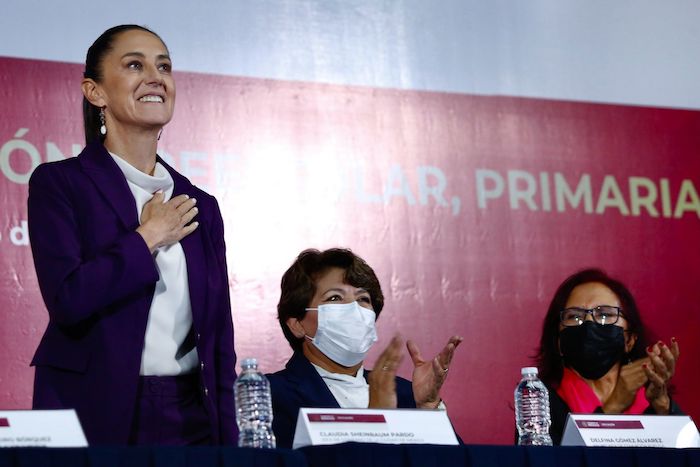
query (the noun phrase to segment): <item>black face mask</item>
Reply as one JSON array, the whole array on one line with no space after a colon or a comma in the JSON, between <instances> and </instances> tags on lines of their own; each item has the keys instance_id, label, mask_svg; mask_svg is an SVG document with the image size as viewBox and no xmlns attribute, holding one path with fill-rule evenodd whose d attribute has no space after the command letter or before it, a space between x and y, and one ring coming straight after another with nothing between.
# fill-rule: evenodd
<instances>
[{"instance_id":1,"label":"black face mask","mask_svg":"<svg viewBox=\"0 0 700 467\"><path fill-rule=\"evenodd\" d=\"M615 325L603 325L587 320L583 325L566 327L559 332L559 345L565 364L575 370L584 378L594 380L598 379L607 373L615 363L620 362L625 352L625 341L623 328Z\"/></svg>"}]
</instances>

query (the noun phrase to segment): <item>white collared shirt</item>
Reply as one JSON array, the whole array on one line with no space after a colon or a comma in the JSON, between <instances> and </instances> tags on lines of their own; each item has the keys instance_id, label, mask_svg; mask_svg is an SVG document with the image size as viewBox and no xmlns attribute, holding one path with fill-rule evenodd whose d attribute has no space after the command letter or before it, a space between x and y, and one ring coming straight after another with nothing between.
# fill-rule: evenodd
<instances>
[{"instance_id":1,"label":"white collared shirt","mask_svg":"<svg viewBox=\"0 0 700 467\"><path fill-rule=\"evenodd\" d=\"M156 265L159 275L149 313L140 368L140 375L170 376L189 373L197 366L199 360L196 348L193 344L185 341L192 327L192 315L186 259L182 247L179 242L169 246L158 248L154 254ZM154 193L160 190L164 192L164 203L172 197L174 182L171 175L163 165L156 163L153 176L143 173L115 154L110 153L125 177L135 200L139 219L141 218L143 207L152 197Z\"/></svg>"}]
</instances>

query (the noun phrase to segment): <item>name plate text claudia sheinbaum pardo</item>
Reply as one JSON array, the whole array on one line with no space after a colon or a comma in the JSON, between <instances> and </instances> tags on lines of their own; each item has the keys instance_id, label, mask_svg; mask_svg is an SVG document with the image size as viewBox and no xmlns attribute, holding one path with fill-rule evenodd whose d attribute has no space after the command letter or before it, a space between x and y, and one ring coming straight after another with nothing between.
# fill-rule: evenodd
<instances>
[{"instance_id":1,"label":"name plate text claudia sheinbaum pardo","mask_svg":"<svg viewBox=\"0 0 700 467\"><path fill-rule=\"evenodd\" d=\"M299 412L293 444L293 449L311 445L326 445L353 441L358 442L394 444L422 444L457 445L458 442L445 410L357 409L301 408Z\"/></svg>"}]
</instances>

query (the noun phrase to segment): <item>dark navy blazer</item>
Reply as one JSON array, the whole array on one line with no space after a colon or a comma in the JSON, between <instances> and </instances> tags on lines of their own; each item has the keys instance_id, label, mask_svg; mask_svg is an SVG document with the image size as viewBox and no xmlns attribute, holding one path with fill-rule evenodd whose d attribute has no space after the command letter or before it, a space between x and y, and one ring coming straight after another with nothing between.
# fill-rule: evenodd
<instances>
[{"instance_id":1,"label":"dark navy blazer","mask_svg":"<svg viewBox=\"0 0 700 467\"><path fill-rule=\"evenodd\" d=\"M134 414L140 365L148 314L159 275L153 258L141 236L134 231L139 226L136 203L123 174L101 143L87 145L78 157L40 165L34 172L29 183L28 217L31 246L40 289L49 314L49 323L31 364L36 366L33 405L36 409L75 408L90 444L126 444ZM173 195L186 194L197 199L199 227L181 241L187 263L194 335L200 360L201 388L205 406L210 417L214 442L230 444L235 442L236 434L233 391L235 358L222 218L216 200L159 159L175 180Z\"/></svg>"},{"instance_id":2,"label":"dark navy blazer","mask_svg":"<svg viewBox=\"0 0 700 467\"><path fill-rule=\"evenodd\" d=\"M276 437L277 447L284 448L291 448L293 442L299 408L303 407L320 408L340 408L339 404L317 371L303 354L295 352L286 365L285 369L275 373L267 375L271 385L273 412L273 430ZM416 408L411 382L397 376L396 385L398 404L398 408ZM366 379L370 372L366 371L364 375Z\"/></svg>"}]
</instances>

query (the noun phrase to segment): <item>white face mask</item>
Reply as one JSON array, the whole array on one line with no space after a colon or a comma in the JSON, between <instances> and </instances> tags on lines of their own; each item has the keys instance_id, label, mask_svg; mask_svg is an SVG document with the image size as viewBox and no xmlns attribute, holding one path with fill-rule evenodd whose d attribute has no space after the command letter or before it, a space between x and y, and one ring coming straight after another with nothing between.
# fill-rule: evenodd
<instances>
[{"instance_id":1,"label":"white face mask","mask_svg":"<svg viewBox=\"0 0 700 467\"><path fill-rule=\"evenodd\" d=\"M374 311L363 307L355 301L347 304L326 304L320 305L316 308L307 308L306 310L318 310L318 327L314 337L307 337L322 353L332 360L346 367L354 366L362 361L371 347L377 340L375 325L376 316Z\"/></svg>"}]
</instances>

